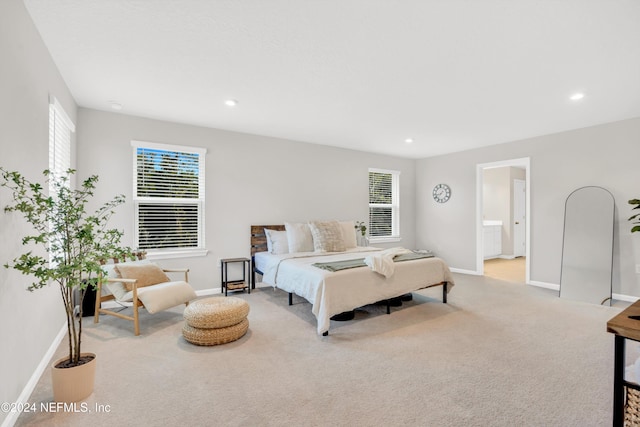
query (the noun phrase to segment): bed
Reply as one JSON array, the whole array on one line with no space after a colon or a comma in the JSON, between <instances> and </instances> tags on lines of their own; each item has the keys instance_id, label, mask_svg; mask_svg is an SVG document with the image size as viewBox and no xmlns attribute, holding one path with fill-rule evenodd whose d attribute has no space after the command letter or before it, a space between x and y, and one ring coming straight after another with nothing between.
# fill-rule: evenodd
<instances>
[{"instance_id":1,"label":"bed","mask_svg":"<svg viewBox=\"0 0 640 427\"><path fill-rule=\"evenodd\" d=\"M347 264L382 251L380 248L351 246L341 251L300 251L295 247L291 252L274 250L268 247L268 238L265 229L271 232L286 232L285 225L251 225L251 252L252 286L255 287L256 274L262 274L262 282L289 293L289 302L291 306L293 293L311 302L313 313L317 320L317 334L328 335L331 317L370 304L391 299L421 289L437 286L443 286L443 302L447 303L447 294L455 284L447 264L441 259L436 257L428 257L394 263L394 273L388 277L373 271L368 266L347 268L336 271L328 271L317 266L331 265L335 262Z\"/></svg>"}]
</instances>

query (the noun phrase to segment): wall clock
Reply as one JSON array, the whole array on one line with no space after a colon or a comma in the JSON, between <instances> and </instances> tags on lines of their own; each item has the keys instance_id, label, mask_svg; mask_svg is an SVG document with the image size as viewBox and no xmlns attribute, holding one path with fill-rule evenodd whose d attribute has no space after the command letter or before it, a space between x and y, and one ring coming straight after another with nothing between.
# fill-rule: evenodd
<instances>
[{"instance_id":1,"label":"wall clock","mask_svg":"<svg viewBox=\"0 0 640 427\"><path fill-rule=\"evenodd\" d=\"M444 184L439 184L434 187L433 192L433 197L436 202L440 203L444 203L448 201L451 195L451 191L448 185Z\"/></svg>"}]
</instances>

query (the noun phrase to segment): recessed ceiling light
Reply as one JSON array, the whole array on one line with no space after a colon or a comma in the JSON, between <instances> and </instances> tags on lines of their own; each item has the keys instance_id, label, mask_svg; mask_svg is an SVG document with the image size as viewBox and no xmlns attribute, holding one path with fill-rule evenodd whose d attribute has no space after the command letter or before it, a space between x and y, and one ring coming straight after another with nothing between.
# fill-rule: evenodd
<instances>
[{"instance_id":1,"label":"recessed ceiling light","mask_svg":"<svg viewBox=\"0 0 640 427\"><path fill-rule=\"evenodd\" d=\"M405 143L410 144L412 144L414 142L413 138L407 138L406 140L405 138Z\"/></svg>"},{"instance_id":2,"label":"recessed ceiling light","mask_svg":"<svg viewBox=\"0 0 640 427\"><path fill-rule=\"evenodd\" d=\"M123 108L122 104L119 103L115 101L109 101L109 103L112 109L117 110L121 110Z\"/></svg>"},{"instance_id":3,"label":"recessed ceiling light","mask_svg":"<svg viewBox=\"0 0 640 427\"><path fill-rule=\"evenodd\" d=\"M238 101L234 99L229 99L225 101L225 105L230 106L228 107L233 107L238 105Z\"/></svg>"},{"instance_id":4,"label":"recessed ceiling light","mask_svg":"<svg viewBox=\"0 0 640 427\"><path fill-rule=\"evenodd\" d=\"M585 95L583 94L585 93L576 93L571 96L570 97L571 100L575 101L583 99Z\"/></svg>"}]
</instances>

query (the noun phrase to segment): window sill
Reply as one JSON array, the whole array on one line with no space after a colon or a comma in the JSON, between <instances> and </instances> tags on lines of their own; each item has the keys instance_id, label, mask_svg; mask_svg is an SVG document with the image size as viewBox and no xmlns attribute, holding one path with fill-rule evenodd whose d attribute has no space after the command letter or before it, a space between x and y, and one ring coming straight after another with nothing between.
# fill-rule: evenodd
<instances>
[{"instance_id":1,"label":"window sill","mask_svg":"<svg viewBox=\"0 0 640 427\"><path fill-rule=\"evenodd\" d=\"M370 237L369 239L369 243L392 243L399 242L403 239L402 238L398 236L394 236L390 237L378 237L374 238Z\"/></svg>"},{"instance_id":2,"label":"window sill","mask_svg":"<svg viewBox=\"0 0 640 427\"><path fill-rule=\"evenodd\" d=\"M151 260L166 259L177 258L198 257L202 257L207 255L208 249L198 248L197 249L177 250L162 250L148 251L145 259Z\"/></svg>"}]
</instances>

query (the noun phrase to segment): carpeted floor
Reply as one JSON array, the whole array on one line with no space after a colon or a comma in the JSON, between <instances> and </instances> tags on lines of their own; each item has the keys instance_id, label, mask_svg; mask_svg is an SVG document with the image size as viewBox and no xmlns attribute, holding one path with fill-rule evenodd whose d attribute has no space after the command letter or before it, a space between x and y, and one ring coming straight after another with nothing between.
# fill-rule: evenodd
<instances>
[{"instance_id":1,"label":"carpeted floor","mask_svg":"<svg viewBox=\"0 0 640 427\"><path fill-rule=\"evenodd\" d=\"M249 332L239 341L216 347L196 347L181 338L182 307L154 315L141 315L142 335L134 338L130 322L103 316L100 324L86 323L83 350L98 353L96 388L86 402L91 412L24 413L16 425L77 426L171 426L175 425L208 426L597 426L611 425L613 356L613 335L606 333L606 322L622 310L558 299L557 292L488 278L455 274L457 283L449 295L449 304L441 304L439 288L414 293L414 299L386 315L384 306L369 306L357 312L354 321L332 323L329 337L318 336L309 303L294 297L294 307L287 306L287 294L264 287L250 294L235 294L251 303ZM52 400L49 373L43 376L30 399L38 404ZM109 412L95 412L96 405L108 406ZM63 344L54 357L61 357L66 349Z\"/></svg>"}]
</instances>

